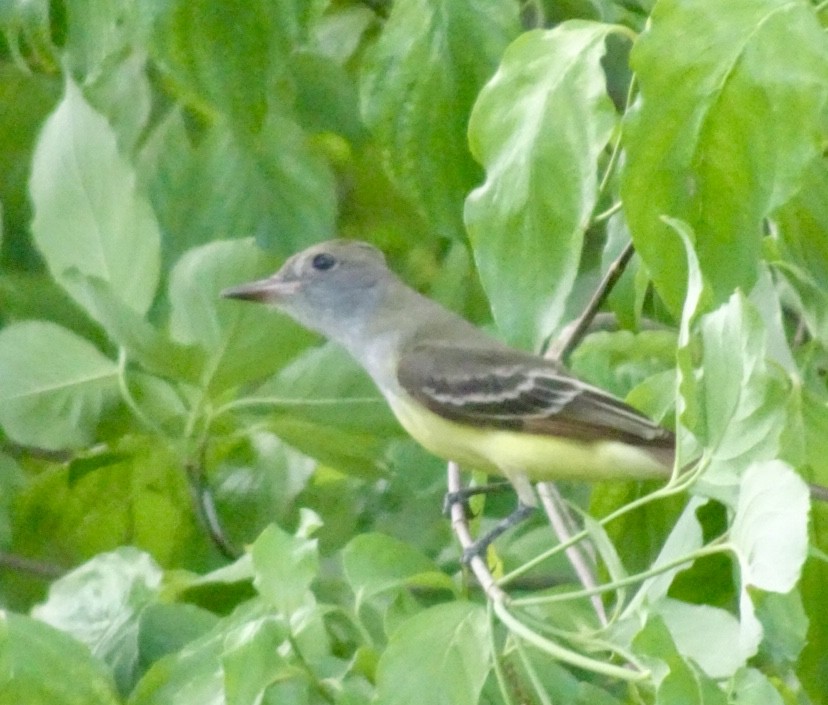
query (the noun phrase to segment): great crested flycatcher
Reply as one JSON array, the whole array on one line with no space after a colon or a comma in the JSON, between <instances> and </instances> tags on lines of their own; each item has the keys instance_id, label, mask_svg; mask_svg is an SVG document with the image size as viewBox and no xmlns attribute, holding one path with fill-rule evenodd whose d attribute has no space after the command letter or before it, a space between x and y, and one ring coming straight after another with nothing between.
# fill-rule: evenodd
<instances>
[{"instance_id":1,"label":"great crested flycatcher","mask_svg":"<svg viewBox=\"0 0 828 705\"><path fill-rule=\"evenodd\" d=\"M359 241L333 240L313 246L291 257L274 276L224 290L222 296L267 303L346 348L370 375L404 428L426 449L440 457L508 478L523 505L536 506L531 481L667 478L673 464L675 436L614 396L576 379L555 362L513 349L403 283L387 266L383 254L374 247Z\"/></svg>"}]
</instances>

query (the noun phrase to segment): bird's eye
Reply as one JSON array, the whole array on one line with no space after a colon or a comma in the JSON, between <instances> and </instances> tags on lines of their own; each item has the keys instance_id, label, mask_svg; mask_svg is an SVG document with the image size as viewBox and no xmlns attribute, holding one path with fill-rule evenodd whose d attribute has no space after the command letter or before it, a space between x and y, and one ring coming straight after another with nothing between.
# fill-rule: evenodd
<instances>
[{"instance_id":1,"label":"bird's eye","mask_svg":"<svg viewBox=\"0 0 828 705\"><path fill-rule=\"evenodd\" d=\"M328 253L323 252L314 256L311 262L313 268L320 271L325 271L331 269L336 263L336 259Z\"/></svg>"}]
</instances>

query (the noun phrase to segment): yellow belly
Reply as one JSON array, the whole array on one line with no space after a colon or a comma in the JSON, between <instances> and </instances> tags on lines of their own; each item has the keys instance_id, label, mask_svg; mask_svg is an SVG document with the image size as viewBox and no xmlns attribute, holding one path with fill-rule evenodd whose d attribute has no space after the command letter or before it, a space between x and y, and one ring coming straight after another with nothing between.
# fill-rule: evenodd
<instances>
[{"instance_id":1,"label":"yellow belly","mask_svg":"<svg viewBox=\"0 0 828 705\"><path fill-rule=\"evenodd\" d=\"M397 418L410 435L428 450L439 457L491 473L506 476L522 475L533 481L544 481L570 479L589 481L621 479L667 478L670 470L645 449L614 441L599 441L591 443L506 430L465 426L443 418L407 398L396 397L388 400Z\"/></svg>"}]
</instances>

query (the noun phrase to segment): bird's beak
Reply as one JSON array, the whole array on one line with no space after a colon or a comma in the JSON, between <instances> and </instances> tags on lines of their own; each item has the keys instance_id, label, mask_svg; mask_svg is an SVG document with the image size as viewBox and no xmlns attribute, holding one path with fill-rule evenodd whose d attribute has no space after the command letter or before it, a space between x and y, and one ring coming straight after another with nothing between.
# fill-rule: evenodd
<instances>
[{"instance_id":1,"label":"bird's beak","mask_svg":"<svg viewBox=\"0 0 828 705\"><path fill-rule=\"evenodd\" d=\"M276 276L224 289L221 293L221 297L267 303L277 303L281 300L297 292L301 286L299 281L285 281Z\"/></svg>"}]
</instances>

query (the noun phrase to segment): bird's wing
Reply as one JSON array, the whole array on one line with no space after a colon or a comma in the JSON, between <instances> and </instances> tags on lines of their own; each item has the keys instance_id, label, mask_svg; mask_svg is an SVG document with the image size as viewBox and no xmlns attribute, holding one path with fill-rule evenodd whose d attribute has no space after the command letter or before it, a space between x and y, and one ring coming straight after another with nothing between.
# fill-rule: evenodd
<instances>
[{"instance_id":1,"label":"bird's wing","mask_svg":"<svg viewBox=\"0 0 828 705\"><path fill-rule=\"evenodd\" d=\"M579 381L553 362L506 348L483 349L441 345L418 344L402 352L397 374L399 383L407 393L438 415L461 423L520 431L533 434L568 437L585 441L616 440L641 446L672 447L674 440L673 434L612 395Z\"/></svg>"}]
</instances>

